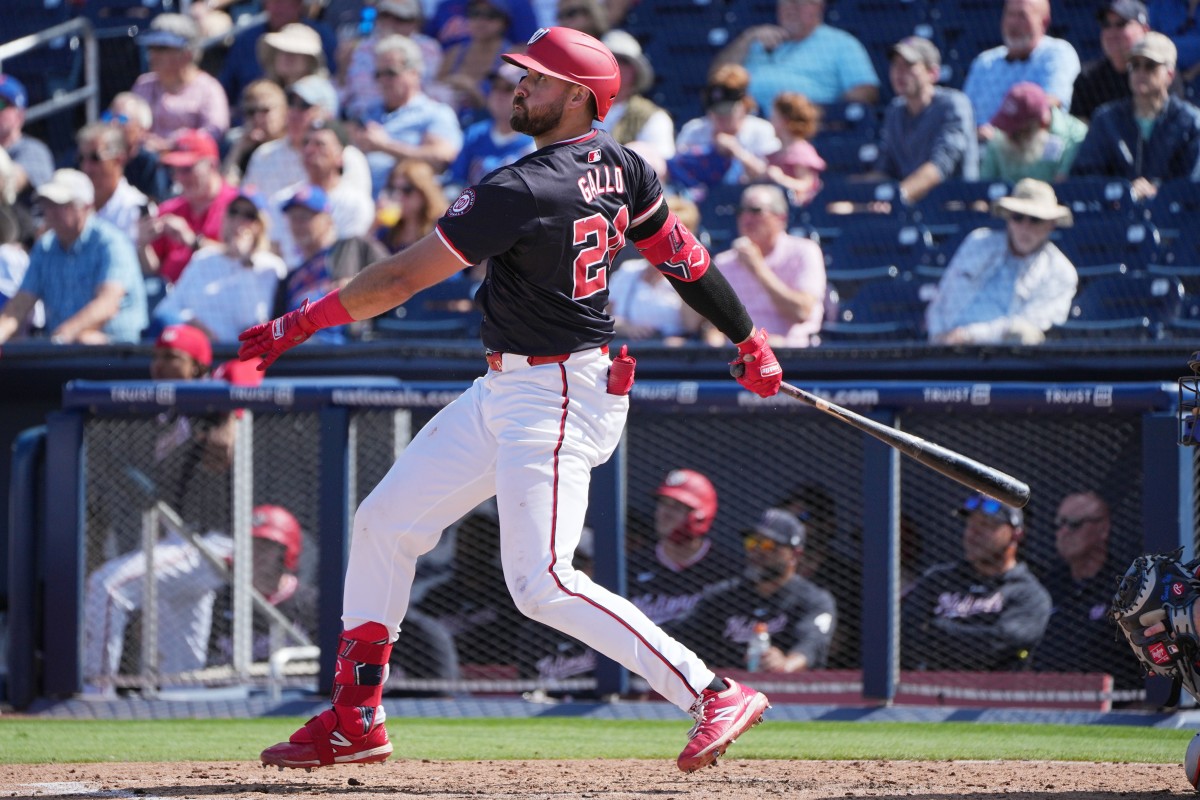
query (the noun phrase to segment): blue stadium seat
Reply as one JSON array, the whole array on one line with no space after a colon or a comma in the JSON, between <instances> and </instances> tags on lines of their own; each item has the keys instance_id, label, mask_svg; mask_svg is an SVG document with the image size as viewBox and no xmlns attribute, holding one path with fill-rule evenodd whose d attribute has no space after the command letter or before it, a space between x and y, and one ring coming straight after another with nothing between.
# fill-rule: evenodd
<instances>
[{"instance_id":1,"label":"blue stadium seat","mask_svg":"<svg viewBox=\"0 0 1200 800\"><path fill-rule=\"evenodd\" d=\"M420 291L404 304L373 320L373 333L376 338L420 337L469 338L477 335L482 314L475 308L473 301L477 285L460 275Z\"/></svg>"},{"instance_id":2,"label":"blue stadium seat","mask_svg":"<svg viewBox=\"0 0 1200 800\"><path fill-rule=\"evenodd\" d=\"M1051 239L1076 268L1081 277L1112 272L1114 265L1125 265L1129 271L1142 271L1158 258L1159 236L1156 228L1148 222L1127 223L1123 220L1097 214L1079 217L1073 227L1057 229Z\"/></svg>"},{"instance_id":3,"label":"blue stadium seat","mask_svg":"<svg viewBox=\"0 0 1200 800\"><path fill-rule=\"evenodd\" d=\"M1181 227L1175 230L1175 236L1163 242L1161 246L1157 262L1166 265L1200 265L1200 227L1195 223L1200 217L1194 215L1189 217L1180 217Z\"/></svg>"},{"instance_id":4,"label":"blue stadium seat","mask_svg":"<svg viewBox=\"0 0 1200 800\"><path fill-rule=\"evenodd\" d=\"M1060 203L1070 208L1077 220L1083 216L1102 215L1110 219L1116 215L1132 220L1142 212L1142 207L1134 197L1130 183L1126 180L1103 177L1071 177L1054 185L1056 195Z\"/></svg>"},{"instance_id":5,"label":"blue stadium seat","mask_svg":"<svg viewBox=\"0 0 1200 800\"><path fill-rule=\"evenodd\" d=\"M736 221L741 195L745 187L741 186L719 184L709 188L704 196L697 204L700 213L701 229L707 232L710 240L710 251L715 254L729 249L730 244L737 235Z\"/></svg>"},{"instance_id":6,"label":"blue stadium seat","mask_svg":"<svg viewBox=\"0 0 1200 800\"><path fill-rule=\"evenodd\" d=\"M905 36L919 35L932 40L935 36L935 28L928 23L927 3L922 0L837 0L828 6L825 19L827 24L850 32L863 44L871 58L874 68L881 82L881 99L885 102L893 95L888 78L888 48Z\"/></svg>"},{"instance_id":7,"label":"blue stadium seat","mask_svg":"<svg viewBox=\"0 0 1200 800\"><path fill-rule=\"evenodd\" d=\"M933 246L932 236L922 225L894 219L869 218L876 215L855 215L852 222L848 220L837 236L822 238L822 248L825 254L827 275L836 274L840 271L856 271L893 265L903 272L910 271L922 261Z\"/></svg>"},{"instance_id":8,"label":"blue stadium seat","mask_svg":"<svg viewBox=\"0 0 1200 800\"><path fill-rule=\"evenodd\" d=\"M1186 294L1193 298L1200 298L1200 262L1191 264L1152 264L1147 267L1146 274L1161 276L1178 279L1183 285Z\"/></svg>"},{"instance_id":9,"label":"blue stadium seat","mask_svg":"<svg viewBox=\"0 0 1200 800\"><path fill-rule=\"evenodd\" d=\"M813 142L820 152L822 142L826 139L850 141L855 140L865 143L877 141L880 122L879 114L875 108L863 103L852 102L825 104L820 106L821 118L819 130Z\"/></svg>"},{"instance_id":10,"label":"blue stadium seat","mask_svg":"<svg viewBox=\"0 0 1200 800\"><path fill-rule=\"evenodd\" d=\"M850 300L842 300L836 319L826 319L821 331L823 341L907 340L925 339L925 308L934 288L932 284L917 280L910 275L901 275L894 278L884 278L865 285Z\"/></svg>"},{"instance_id":11,"label":"blue stadium seat","mask_svg":"<svg viewBox=\"0 0 1200 800\"><path fill-rule=\"evenodd\" d=\"M1047 332L1047 338L1074 338L1100 336L1141 339L1154 339L1160 336L1164 325L1170 320L1179 316L1184 294L1182 283L1174 277L1143 274L1132 274L1095 279L1084 285L1075 298L1068 320Z\"/></svg>"},{"instance_id":12,"label":"blue stadium seat","mask_svg":"<svg viewBox=\"0 0 1200 800\"><path fill-rule=\"evenodd\" d=\"M913 206L910 216L925 225L937 237L944 231L948 233L965 228L990 227L1000 224L990 211L992 202L1007 195L1012 187L1001 181L966 181L959 179L951 179L936 186L923 198Z\"/></svg>"},{"instance_id":13,"label":"blue stadium seat","mask_svg":"<svg viewBox=\"0 0 1200 800\"><path fill-rule=\"evenodd\" d=\"M1194 227L1194 222L1200 214L1200 183L1187 179L1179 179L1166 182L1159 186L1157 194L1145 204L1144 210L1149 219L1159 230L1165 244L1180 235L1186 223L1190 227Z\"/></svg>"},{"instance_id":14,"label":"blue stadium seat","mask_svg":"<svg viewBox=\"0 0 1200 800\"><path fill-rule=\"evenodd\" d=\"M903 206L898 202L898 188L895 182L873 182L849 180L842 176L825 174L820 192L806 205L793 209L791 226L807 226L813 228L823 237L837 235L841 228L859 224L851 217L862 216L869 221L890 218L901 220L905 219Z\"/></svg>"}]
</instances>

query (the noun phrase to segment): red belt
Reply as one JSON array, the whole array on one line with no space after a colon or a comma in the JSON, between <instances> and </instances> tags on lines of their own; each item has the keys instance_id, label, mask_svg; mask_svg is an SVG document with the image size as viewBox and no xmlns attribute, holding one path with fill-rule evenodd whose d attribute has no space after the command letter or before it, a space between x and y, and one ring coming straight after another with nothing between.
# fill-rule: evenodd
<instances>
[{"instance_id":1,"label":"red belt","mask_svg":"<svg viewBox=\"0 0 1200 800\"><path fill-rule=\"evenodd\" d=\"M525 359L530 366L563 363L570 359L576 353L568 353L559 355L541 356L529 356ZM489 368L495 371L503 371L503 357L506 353L495 351L489 351L484 354ZM608 353L610 348L606 345L599 348L601 353Z\"/></svg>"}]
</instances>

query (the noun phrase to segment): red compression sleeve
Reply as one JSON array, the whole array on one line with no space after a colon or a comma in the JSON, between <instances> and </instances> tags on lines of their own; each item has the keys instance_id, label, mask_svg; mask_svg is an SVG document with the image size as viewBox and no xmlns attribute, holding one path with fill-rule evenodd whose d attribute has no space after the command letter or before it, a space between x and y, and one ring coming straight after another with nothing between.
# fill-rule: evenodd
<instances>
[{"instance_id":1,"label":"red compression sleeve","mask_svg":"<svg viewBox=\"0 0 1200 800\"><path fill-rule=\"evenodd\" d=\"M665 274L686 282L695 281L704 275L710 263L710 256L707 250L677 217L674 212L670 212L662 226L657 232L644 239L635 241L636 248L649 262Z\"/></svg>"},{"instance_id":2,"label":"red compression sleeve","mask_svg":"<svg viewBox=\"0 0 1200 800\"><path fill-rule=\"evenodd\" d=\"M306 315L310 322L319 328L326 328L351 323L355 321L341 301L339 295L340 290L335 290L317 300L309 305Z\"/></svg>"}]
</instances>

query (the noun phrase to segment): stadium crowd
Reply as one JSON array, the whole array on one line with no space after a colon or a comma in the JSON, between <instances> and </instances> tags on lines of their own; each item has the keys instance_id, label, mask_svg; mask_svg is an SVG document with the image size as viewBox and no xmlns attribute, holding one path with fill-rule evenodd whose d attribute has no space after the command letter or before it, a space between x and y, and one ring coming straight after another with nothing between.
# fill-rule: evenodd
<instances>
[{"instance_id":1,"label":"stadium crowd","mask_svg":"<svg viewBox=\"0 0 1200 800\"><path fill-rule=\"evenodd\" d=\"M188 323L226 344L241 330L337 288L367 264L424 236L464 186L532 151L532 141L509 126L510 95L523 75L498 55L519 50L539 26L564 24L600 36L618 58L623 88L601 126L641 155L659 174L676 208L695 219L723 272L776 324L765 326L781 346L804 347L854 334L851 321L872 319L873 284L920 284L895 335L943 343L1038 342L1082 312L1087 279L1117 260L1130 279L1156 265L1200 263L1168 252L1191 238L1153 216L1160 187L1200 180L1200 110L1188 100L1200 70L1195 4L1180 0L1096 0L1087 26L1055 27L1051 0L1006 0L969 41L955 0L901 2L887 17L854 0L778 0L770 14L726 14L729 26L681 35L710 35L700 96L702 113L686 119L695 100L663 32L645 33L646 19L666 19L672 5L645 0L260 0L195 0L130 30L142 71L106 101L104 114L55 151L25 130L25 111L36 102L17 73L0 74L0 342L28 335L65 343L152 342L167 324ZM612 309L623 337L721 343L660 290L643 263L622 253L612 273ZM486 275L481 264L397 314L330 335L329 343L382 336L471 333L477 322L470 296ZM1072 233L1072 203L1055 192L1096 177L1106 180L1098 205L1122 213L1125 252L1097 254L1080 246L1093 230ZM1168 274L1175 302L1164 314L1185 315L1196 275ZM868 253L854 251L892 226L899 236ZM953 219L938 212L951 205L964 211ZM261 23L238 22L261 10ZM897 35L882 43L879 27Z\"/></svg>"}]
</instances>

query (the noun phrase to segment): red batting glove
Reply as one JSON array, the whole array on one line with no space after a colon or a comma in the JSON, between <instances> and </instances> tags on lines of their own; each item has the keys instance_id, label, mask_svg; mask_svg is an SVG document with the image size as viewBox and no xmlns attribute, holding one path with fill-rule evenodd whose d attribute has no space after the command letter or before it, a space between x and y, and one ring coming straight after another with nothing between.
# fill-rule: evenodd
<instances>
[{"instance_id":1,"label":"red batting glove","mask_svg":"<svg viewBox=\"0 0 1200 800\"><path fill-rule=\"evenodd\" d=\"M262 362L256 367L260 371L265 371L283 352L304 342L321 327L311 320L308 315L310 304L307 298L301 307L271 321L255 325L242 332L238 338L242 343L238 352L239 360L246 361L262 355Z\"/></svg>"},{"instance_id":2,"label":"red batting glove","mask_svg":"<svg viewBox=\"0 0 1200 800\"><path fill-rule=\"evenodd\" d=\"M739 356L731 362L730 371L742 386L762 397L769 397L778 393L782 380L782 369L768 342L766 330L759 329L755 334L745 341L737 345Z\"/></svg>"}]
</instances>

